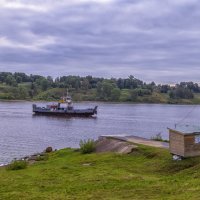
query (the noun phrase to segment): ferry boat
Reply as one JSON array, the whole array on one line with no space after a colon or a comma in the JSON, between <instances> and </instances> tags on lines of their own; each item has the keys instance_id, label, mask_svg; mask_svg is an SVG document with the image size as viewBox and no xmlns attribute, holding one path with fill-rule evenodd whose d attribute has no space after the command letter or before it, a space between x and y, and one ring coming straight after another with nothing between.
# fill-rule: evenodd
<instances>
[{"instance_id":1,"label":"ferry boat","mask_svg":"<svg viewBox=\"0 0 200 200\"><path fill-rule=\"evenodd\" d=\"M62 97L61 99L58 103L54 104L48 105L45 107L39 107L35 104L32 105L33 109L33 113L43 115L65 116L74 117L89 117L97 114L97 109L98 105L93 108L77 109L73 107L73 104L71 96L67 95L66 97Z\"/></svg>"}]
</instances>

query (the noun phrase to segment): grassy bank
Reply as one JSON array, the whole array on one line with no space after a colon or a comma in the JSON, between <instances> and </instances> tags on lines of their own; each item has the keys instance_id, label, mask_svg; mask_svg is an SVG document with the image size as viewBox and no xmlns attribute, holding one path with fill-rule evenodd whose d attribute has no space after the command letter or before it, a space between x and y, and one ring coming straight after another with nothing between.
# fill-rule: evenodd
<instances>
[{"instance_id":1,"label":"grassy bank","mask_svg":"<svg viewBox=\"0 0 200 200\"><path fill-rule=\"evenodd\" d=\"M66 149L51 153L47 161L40 161L23 170L9 171L4 168L0 168L0 178L1 182L0 189L0 199L4 200L9 199L38 199L89 199L111 199L115 200L120 199L194 199L200 199L199 188L200 190L200 158L194 158L181 161L172 161L170 155L167 150L153 148L140 146L138 150L129 155L119 155L111 153L98 154L91 154L85 155L71 149Z\"/></svg>"}]
</instances>

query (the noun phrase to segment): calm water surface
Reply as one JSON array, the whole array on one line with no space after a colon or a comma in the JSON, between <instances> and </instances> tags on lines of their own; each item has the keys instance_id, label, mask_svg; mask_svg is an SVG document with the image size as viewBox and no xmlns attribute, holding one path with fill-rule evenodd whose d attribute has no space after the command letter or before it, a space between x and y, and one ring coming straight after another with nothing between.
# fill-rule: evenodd
<instances>
[{"instance_id":1,"label":"calm water surface","mask_svg":"<svg viewBox=\"0 0 200 200\"><path fill-rule=\"evenodd\" d=\"M174 127L174 124L181 121L184 117L188 115L185 121L181 123L198 125L200 117L200 106L180 105L138 104L124 104L88 103L78 103L73 106L80 107L89 107L99 105L97 118L62 118L58 117L36 116L32 115L32 102L0 102L0 164L6 163L10 161L14 158L17 158L44 150L48 145L58 149L66 147L78 147L80 139L92 138L96 139L101 135L119 134L130 135L136 135L148 138L158 133L162 134L163 138L168 138L167 127ZM38 103L41 105L45 105L47 103Z\"/></svg>"}]
</instances>

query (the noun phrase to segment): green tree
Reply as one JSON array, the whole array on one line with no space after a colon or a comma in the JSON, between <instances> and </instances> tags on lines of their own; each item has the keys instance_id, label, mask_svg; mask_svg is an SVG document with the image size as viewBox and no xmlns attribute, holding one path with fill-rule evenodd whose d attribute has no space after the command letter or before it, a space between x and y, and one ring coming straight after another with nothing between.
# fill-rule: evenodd
<instances>
[{"instance_id":1,"label":"green tree","mask_svg":"<svg viewBox=\"0 0 200 200\"><path fill-rule=\"evenodd\" d=\"M47 90L48 86L49 88L49 83L47 79L43 79L41 82L41 86L43 91Z\"/></svg>"},{"instance_id":2,"label":"green tree","mask_svg":"<svg viewBox=\"0 0 200 200\"><path fill-rule=\"evenodd\" d=\"M111 97L111 93L114 88L113 84L107 81L103 81L102 86L102 94L105 100L107 100Z\"/></svg>"},{"instance_id":3,"label":"green tree","mask_svg":"<svg viewBox=\"0 0 200 200\"><path fill-rule=\"evenodd\" d=\"M21 86L18 87L19 94L19 98L22 99L26 99L28 96L28 91L25 87Z\"/></svg>"},{"instance_id":4,"label":"green tree","mask_svg":"<svg viewBox=\"0 0 200 200\"><path fill-rule=\"evenodd\" d=\"M17 83L21 83L22 81L22 77L18 76L16 78Z\"/></svg>"},{"instance_id":5,"label":"green tree","mask_svg":"<svg viewBox=\"0 0 200 200\"><path fill-rule=\"evenodd\" d=\"M89 86L89 81L86 79L84 79L81 83L81 88L86 91L88 90Z\"/></svg>"},{"instance_id":6,"label":"green tree","mask_svg":"<svg viewBox=\"0 0 200 200\"><path fill-rule=\"evenodd\" d=\"M116 101L118 101L120 97L121 93L121 90L119 88L115 88L111 90L111 100Z\"/></svg>"},{"instance_id":7,"label":"green tree","mask_svg":"<svg viewBox=\"0 0 200 200\"><path fill-rule=\"evenodd\" d=\"M16 87L17 85L17 83L15 79L12 75L8 75L6 78L5 82L7 83L5 84L9 84L8 85Z\"/></svg>"},{"instance_id":8,"label":"green tree","mask_svg":"<svg viewBox=\"0 0 200 200\"><path fill-rule=\"evenodd\" d=\"M135 101L133 102L137 101L138 97L138 93L137 90L133 89L135 90L131 90L130 93L130 95L131 101Z\"/></svg>"}]
</instances>

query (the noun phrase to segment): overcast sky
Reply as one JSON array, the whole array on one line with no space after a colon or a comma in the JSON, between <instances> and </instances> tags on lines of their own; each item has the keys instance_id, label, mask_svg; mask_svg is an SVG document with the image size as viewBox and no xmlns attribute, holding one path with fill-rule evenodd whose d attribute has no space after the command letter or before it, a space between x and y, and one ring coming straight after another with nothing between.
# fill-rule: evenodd
<instances>
[{"instance_id":1,"label":"overcast sky","mask_svg":"<svg viewBox=\"0 0 200 200\"><path fill-rule=\"evenodd\" d=\"M36 74L56 76L69 75L88 75L108 77L126 77L131 74L145 81L153 81L164 83L170 83L189 80L200 82L200 1L196 0L14 0L0 0L0 71L17 71Z\"/></svg>"}]
</instances>

